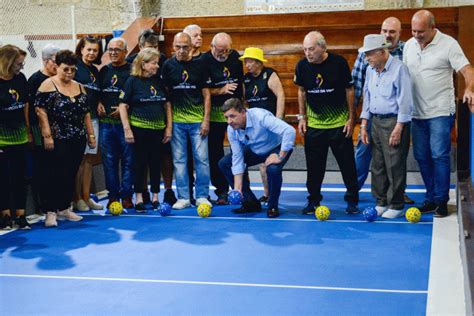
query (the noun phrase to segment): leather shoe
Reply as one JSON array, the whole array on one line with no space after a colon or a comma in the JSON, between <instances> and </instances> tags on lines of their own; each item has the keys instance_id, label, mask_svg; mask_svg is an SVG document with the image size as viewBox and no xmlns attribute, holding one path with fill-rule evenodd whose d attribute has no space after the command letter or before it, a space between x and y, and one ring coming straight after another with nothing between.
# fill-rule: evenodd
<instances>
[{"instance_id":1,"label":"leather shoe","mask_svg":"<svg viewBox=\"0 0 474 316\"><path fill-rule=\"evenodd\" d=\"M432 215L435 217L440 218L448 216L448 214L447 203L437 203L437 208L436 206L435 213Z\"/></svg>"},{"instance_id":2,"label":"leather shoe","mask_svg":"<svg viewBox=\"0 0 474 316\"><path fill-rule=\"evenodd\" d=\"M404 194L404 203L407 204L414 204L415 202L415 201L411 199L408 195Z\"/></svg>"},{"instance_id":3,"label":"leather shoe","mask_svg":"<svg viewBox=\"0 0 474 316\"><path fill-rule=\"evenodd\" d=\"M270 218L275 218L280 216L279 211L277 207L273 207L275 208L269 208L267 211L267 217Z\"/></svg>"},{"instance_id":4,"label":"leather shoe","mask_svg":"<svg viewBox=\"0 0 474 316\"><path fill-rule=\"evenodd\" d=\"M241 207L236 209L233 209L232 212L236 214L242 214L247 213L260 212L261 210L261 206L259 202L258 201L254 202L248 202L244 201Z\"/></svg>"}]
</instances>

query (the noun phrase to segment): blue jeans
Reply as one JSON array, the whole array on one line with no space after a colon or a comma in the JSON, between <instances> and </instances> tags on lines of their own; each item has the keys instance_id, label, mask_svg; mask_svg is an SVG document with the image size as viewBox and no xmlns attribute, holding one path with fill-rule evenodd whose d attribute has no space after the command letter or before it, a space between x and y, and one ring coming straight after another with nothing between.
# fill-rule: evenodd
<instances>
[{"instance_id":1,"label":"blue jeans","mask_svg":"<svg viewBox=\"0 0 474 316\"><path fill-rule=\"evenodd\" d=\"M277 208L281 191L282 181L282 170L292 153L292 150L290 150L283 161L278 164L272 164L266 167L269 190L268 209ZM264 162L270 154L274 153L278 154L280 151L280 145L264 155L257 155L245 146L244 151L244 162L247 167L259 164ZM219 161L219 167L232 188L234 188L234 176L231 169L232 165L232 154L228 154ZM243 178L242 188L243 200L258 203L257 199L252 190L251 192L248 174L248 170L246 168Z\"/></svg>"},{"instance_id":2,"label":"blue jeans","mask_svg":"<svg viewBox=\"0 0 474 316\"><path fill-rule=\"evenodd\" d=\"M99 131L101 154L105 177L106 187L109 192L109 199L131 198L133 194L133 177L132 173L133 151L133 147L125 142L122 124L100 123ZM122 180L120 182L119 174L119 163L120 161L122 172L121 170Z\"/></svg>"},{"instance_id":3,"label":"blue jeans","mask_svg":"<svg viewBox=\"0 0 474 316\"><path fill-rule=\"evenodd\" d=\"M209 191L210 174L208 152L208 136L204 137L200 135L200 129L201 123L179 123L173 122L173 134L171 143L177 190L179 199L190 199L189 178L187 164L188 161L187 148L188 139L191 143L194 165L196 172L195 191L196 189L196 198L208 198Z\"/></svg>"},{"instance_id":4,"label":"blue jeans","mask_svg":"<svg viewBox=\"0 0 474 316\"><path fill-rule=\"evenodd\" d=\"M412 119L412 135L414 156L419 165L421 174L426 188L425 200L430 202L441 203L446 203L449 199L450 173L451 130L454 124L454 115L449 116L444 116L421 120L417 119Z\"/></svg>"},{"instance_id":5,"label":"blue jeans","mask_svg":"<svg viewBox=\"0 0 474 316\"><path fill-rule=\"evenodd\" d=\"M370 138L371 132L371 123L369 120L367 124L366 130L369 136L369 144L366 145L362 143L359 132L358 141L356 147L355 156L355 160L357 173L358 187L360 191L365 182L368 176L371 161L372 157L372 147Z\"/></svg>"}]
</instances>

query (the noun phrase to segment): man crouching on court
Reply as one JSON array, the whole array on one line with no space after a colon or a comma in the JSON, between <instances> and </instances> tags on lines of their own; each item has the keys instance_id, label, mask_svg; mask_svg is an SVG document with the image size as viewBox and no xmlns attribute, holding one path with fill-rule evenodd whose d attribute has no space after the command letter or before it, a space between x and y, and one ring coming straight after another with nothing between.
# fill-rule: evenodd
<instances>
[{"instance_id":1,"label":"man crouching on court","mask_svg":"<svg viewBox=\"0 0 474 316\"><path fill-rule=\"evenodd\" d=\"M296 134L294 128L282 120L277 118L269 111L259 108L246 109L239 99L233 98L226 101L221 107L228 124L227 130L228 138L231 147L232 153L225 156L219 161L219 166L231 187L243 195L242 207L232 211L238 214L261 211L260 203L250 188L248 173L248 167L265 162L268 179L269 195L267 217L274 218L279 216L278 204L282 182L282 170L292 153Z\"/></svg>"}]
</instances>

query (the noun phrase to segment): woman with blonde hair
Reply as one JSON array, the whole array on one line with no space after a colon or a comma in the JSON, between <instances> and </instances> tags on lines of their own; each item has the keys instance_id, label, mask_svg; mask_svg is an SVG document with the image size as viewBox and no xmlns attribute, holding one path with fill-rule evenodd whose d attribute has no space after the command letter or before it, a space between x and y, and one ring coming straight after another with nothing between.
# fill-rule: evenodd
<instances>
[{"instance_id":1,"label":"woman with blonde hair","mask_svg":"<svg viewBox=\"0 0 474 316\"><path fill-rule=\"evenodd\" d=\"M1 215L0 222L0 229L13 229L13 224L11 211L15 211L18 225L20 229L27 229L31 228L25 217L26 191L25 175L26 161L26 143L32 140L28 117L28 93L26 77L21 73L24 63L26 52L13 45L5 45L0 48L0 211Z\"/></svg>"},{"instance_id":2,"label":"woman with blonde hair","mask_svg":"<svg viewBox=\"0 0 474 316\"><path fill-rule=\"evenodd\" d=\"M139 52L132 65L131 75L125 84L124 92L120 97L119 109L126 142L134 144L134 159L133 163L134 185L134 190L136 194L135 209L138 213L146 211L142 193L146 191L144 178L146 169L149 168L152 197L152 205L155 210L159 207L158 194L160 190L160 173L161 157L163 150L163 144L171 141L172 129L172 117L171 106L167 98L165 87L161 79L156 76L159 66L159 52L151 48L146 48Z\"/></svg>"}]
</instances>

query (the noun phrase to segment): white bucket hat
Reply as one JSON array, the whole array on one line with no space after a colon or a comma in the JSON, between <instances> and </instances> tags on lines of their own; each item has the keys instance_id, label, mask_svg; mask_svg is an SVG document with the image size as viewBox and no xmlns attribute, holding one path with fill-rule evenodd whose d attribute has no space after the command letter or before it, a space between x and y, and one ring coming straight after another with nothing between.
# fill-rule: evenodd
<instances>
[{"instance_id":1,"label":"white bucket hat","mask_svg":"<svg viewBox=\"0 0 474 316\"><path fill-rule=\"evenodd\" d=\"M386 41L385 37L383 35L379 34L369 34L364 37L364 42L363 47L362 47L358 49L359 53L366 53L366 52L378 49L382 49L387 48L391 46L391 43Z\"/></svg>"}]
</instances>

